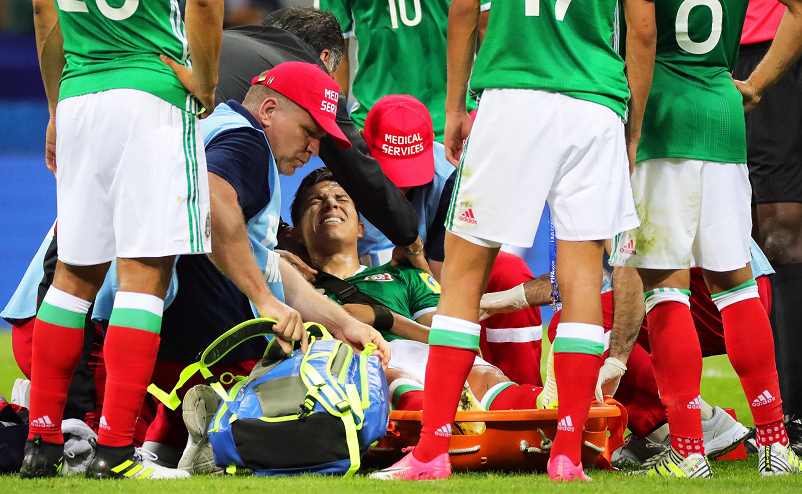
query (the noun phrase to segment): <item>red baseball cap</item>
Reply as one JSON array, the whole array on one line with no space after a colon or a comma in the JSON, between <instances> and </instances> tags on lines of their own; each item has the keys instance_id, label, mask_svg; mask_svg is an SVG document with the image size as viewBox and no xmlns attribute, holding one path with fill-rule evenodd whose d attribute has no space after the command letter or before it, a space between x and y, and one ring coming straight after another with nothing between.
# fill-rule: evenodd
<instances>
[{"instance_id":1,"label":"red baseball cap","mask_svg":"<svg viewBox=\"0 0 802 494\"><path fill-rule=\"evenodd\" d=\"M417 99L408 95L389 95L380 99L367 114L364 127L364 137L369 148L371 156L379 162L384 173L397 187L411 187L427 184L433 180L435 171L433 148L434 136L432 120L428 109Z\"/></svg>"},{"instance_id":2,"label":"red baseball cap","mask_svg":"<svg viewBox=\"0 0 802 494\"><path fill-rule=\"evenodd\" d=\"M336 122L336 117L339 94L339 87L332 77L324 72L315 64L294 61L279 64L264 74L253 78L252 85L262 84L281 94L308 111L312 117L332 138L341 148L348 149L352 146Z\"/></svg>"}]
</instances>

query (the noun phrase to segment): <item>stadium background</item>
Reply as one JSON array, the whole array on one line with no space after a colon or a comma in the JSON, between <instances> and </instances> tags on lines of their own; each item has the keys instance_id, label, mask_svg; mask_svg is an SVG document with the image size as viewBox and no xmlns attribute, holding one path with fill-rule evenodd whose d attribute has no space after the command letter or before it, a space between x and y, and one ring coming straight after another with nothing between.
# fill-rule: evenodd
<instances>
[{"instance_id":1,"label":"stadium background","mask_svg":"<svg viewBox=\"0 0 802 494\"><path fill-rule=\"evenodd\" d=\"M0 0L0 104L0 309L7 303L56 216L55 180L44 164L44 134L48 116L44 90L41 82L33 30L31 4L30 0ZM265 11L276 7L296 5L311 6L312 0L227 0L227 24L258 22ZM534 274L538 275L548 270L548 231L544 217L533 248L522 253ZM300 180L315 167L321 166L320 160L315 159L291 177L281 177L283 217L289 221L289 205ZM550 309L544 309L544 321L549 321L551 314ZM6 321L0 321L0 328L8 328Z\"/></svg>"}]
</instances>

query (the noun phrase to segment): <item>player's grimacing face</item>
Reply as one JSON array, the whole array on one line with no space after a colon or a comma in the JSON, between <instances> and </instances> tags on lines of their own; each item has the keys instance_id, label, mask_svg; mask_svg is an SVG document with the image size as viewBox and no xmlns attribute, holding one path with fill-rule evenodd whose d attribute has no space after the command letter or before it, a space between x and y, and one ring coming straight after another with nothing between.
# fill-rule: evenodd
<instances>
[{"instance_id":1,"label":"player's grimacing face","mask_svg":"<svg viewBox=\"0 0 802 494\"><path fill-rule=\"evenodd\" d=\"M362 233L362 227L354 203L348 194L336 182L326 181L315 185L307 191L301 223L301 232L308 249L314 249L314 245L318 242L327 242L335 239L347 242L351 241L355 243Z\"/></svg>"},{"instance_id":2,"label":"player's grimacing face","mask_svg":"<svg viewBox=\"0 0 802 494\"><path fill-rule=\"evenodd\" d=\"M294 174L296 169L300 168L308 162L312 156L318 156L320 141L326 134L322 127L316 122L306 110L294 104L279 106L279 109L271 114L269 127L265 129L280 175L290 176Z\"/></svg>"}]
</instances>

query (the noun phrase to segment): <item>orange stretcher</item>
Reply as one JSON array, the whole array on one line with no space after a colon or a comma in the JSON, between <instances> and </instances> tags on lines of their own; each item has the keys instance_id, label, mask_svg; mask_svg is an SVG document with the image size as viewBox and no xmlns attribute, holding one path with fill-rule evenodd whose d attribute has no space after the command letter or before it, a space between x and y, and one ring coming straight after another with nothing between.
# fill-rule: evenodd
<instances>
[{"instance_id":1,"label":"orange stretcher","mask_svg":"<svg viewBox=\"0 0 802 494\"><path fill-rule=\"evenodd\" d=\"M557 425L557 409L539 410L481 411L457 412L455 423L459 429L470 431L460 436L457 432L451 438L449 450L453 469L457 471L506 471L545 472ZM623 436L627 421L626 409L610 399L608 404L592 406L583 436L582 461L585 466L594 465L598 468L613 469L609 461L612 451L624 443ZM390 426L387 433L369 452L365 460L366 466L381 468L389 466L404 456L404 449L417 444L421 430L421 412L411 411L393 411L390 416ZM477 422L485 425L476 427ZM468 427L459 427L461 423Z\"/></svg>"}]
</instances>

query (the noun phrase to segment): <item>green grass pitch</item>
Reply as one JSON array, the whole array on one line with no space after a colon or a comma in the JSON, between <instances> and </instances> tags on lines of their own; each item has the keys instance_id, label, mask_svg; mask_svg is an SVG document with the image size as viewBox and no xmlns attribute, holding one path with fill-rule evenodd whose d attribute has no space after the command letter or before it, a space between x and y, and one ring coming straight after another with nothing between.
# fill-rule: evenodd
<instances>
[{"instance_id":1,"label":"green grass pitch","mask_svg":"<svg viewBox=\"0 0 802 494\"><path fill-rule=\"evenodd\" d=\"M89 481L81 478L23 481L16 476L0 476L0 493L5 494L34 492L47 493L149 493L169 490L170 494L230 493L335 494L431 492L465 494L500 493L530 493L540 491L624 494L623 493L778 493L802 493L802 476L763 479L757 476L756 456L752 455L747 461L717 462L713 464L714 478L709 480L654 479L650 478L628 477L624 473L588 471L594 482L586 484L554 484L543 475L531 474L458 474L448 481L416 483L385 483L358 476L350 479L326 478L308 476L291 478L219 477L198 477L176 481ZM702 396L712 404L735 409L740 420L747 426L752 423L747 404L735 373L725 357L706 358L702 384ZM10 333L0 331L0 392L8 398L14 380L22 374L14 362L11 350Z\"/></svg>"}]
</instances>

